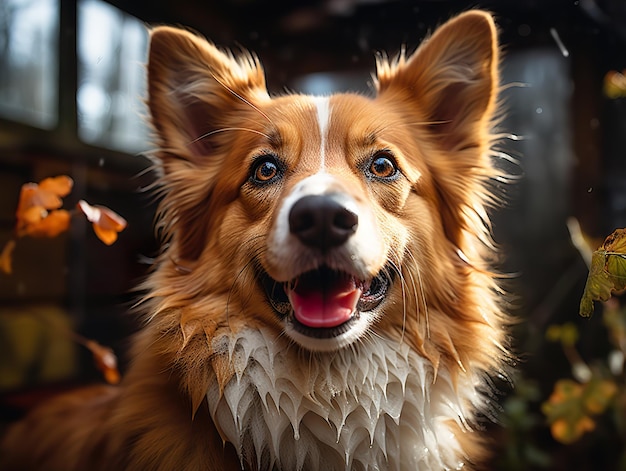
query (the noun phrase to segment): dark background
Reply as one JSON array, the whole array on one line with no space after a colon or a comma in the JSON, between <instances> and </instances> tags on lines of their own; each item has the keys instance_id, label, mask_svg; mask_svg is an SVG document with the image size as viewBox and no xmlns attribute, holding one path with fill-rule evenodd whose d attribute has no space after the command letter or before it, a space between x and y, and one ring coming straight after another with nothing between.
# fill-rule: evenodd
<instances>
[{"instance_id":1,"label":"dark background","mask_svg":"<svg viewBox=\"0 0 626 471\"><path fill-rule=\"evenodd\" d=\"M509 205L495 216L495 233L506 254L503 270L516 274L507 287L515 296L515 313L521 321L514 331L515 348L519 352L517 388L502 385L502 428L488 426L497 453L492 469L621 469L618 464L624 443L610 424L599 423L597 430L572 447L554 442L540 409L557 379L571 376L570 367L559 346L545 341L545 331L551 324L574 323L582 333L578 349L587 360L604 356L608 350L607 334L598 314L590 320L578 318L578 305L588 268L571 242L567 222L575 217L584 232L600 241L616 227L626 227L626 103L624 98L610 98L602 91L606 73L626 69L626 1L496 0L477 2L446 0L389 1L385 0L269 1L132 0L99 2L118 11L120 22L138 20L148 25L171 24L192 28L223 47L254 50L265 67L270 92L299 91L368 90L377 51L397 52L404 44L411 51L435 27L454 15L476 6L495 13L503 46L502 82L507 115L502 127L524 139L504 141L504 151L520 161L506 169L520 177L518 184L506 190ZM142 151L150 149L147 134L144 146L114 144L105 137L89 139L81 131L84 121L76 99L88 69L81 47L81 2L50 1L57 14L52 49L53 118L43 125L24 119L17 108L1 107L3 98L11 103L13 86L28 86L27 75L9 54L17 12L28 1L0 0L0 101L0 245L11 237L20 185L62 173L73 176L76 188L66 200L69 207L81 198L113 208L130 222L117 243L109 248L98 242L84 222L73 223L71 231L53 240L20 240L14 256L14 274L0 276L0 404L5 424L53 392L78 383L100 380L89 353L74 344L66 328L110 346L120 354L122 371L127 338L137 325L128 311L136 297L131 290L144 275L157 248L152 227L155 203L145 189L153 179ZM110 98L120 85L115 79L125 63L114 61L104 94ZM511 419L510 398L522 409L523 419ZM106 123L113 130L116 118L113 114Z\"/></svg>"}]
</instances>

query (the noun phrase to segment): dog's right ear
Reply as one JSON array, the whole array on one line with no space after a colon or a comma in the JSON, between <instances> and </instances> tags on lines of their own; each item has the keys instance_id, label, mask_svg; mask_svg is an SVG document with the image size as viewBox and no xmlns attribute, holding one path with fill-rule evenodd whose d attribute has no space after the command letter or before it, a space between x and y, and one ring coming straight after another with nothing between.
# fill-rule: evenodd
<instances>
[{"instance_id":1,"label":"dog's right ear","mask_svg":"<svg viewBox=\"0 0 626 471\"><path fill-rule=\"evenodd\" d=\"M234 55L221 51L204 39L185 30L169 27L159 27L152 30L148 66L148 105L156 134L158 150L154 153L161 180L160 227L173 260L179 263L197 260L206 245L210 222L206 215L211 213L210 201L217 204L211 197L214 186L213 178L224 159L226 150L231 148L235 118L240 118L241 111L269 100L262 69L257 59L249 54ZM219 196L223 199L229 197L223 190Z\"/></svg>"},{"instance_id":2,"label":"dog's right ear","mask_svg":"<svg viewBox=\"0 0 626 471\"><path fill-rule=\"evenodd\" d=\"M237 57L219 50L212 44L200 37L182 29L170 27L157 27L151 31L148 71L148 103L153 125L158 134L160 149L167 154L192 161L215 152L221 137L219 132L225 125L228 115L250 102L269 99L262 69L256 57L245 53Z\"/></svg>"}]
</instances>

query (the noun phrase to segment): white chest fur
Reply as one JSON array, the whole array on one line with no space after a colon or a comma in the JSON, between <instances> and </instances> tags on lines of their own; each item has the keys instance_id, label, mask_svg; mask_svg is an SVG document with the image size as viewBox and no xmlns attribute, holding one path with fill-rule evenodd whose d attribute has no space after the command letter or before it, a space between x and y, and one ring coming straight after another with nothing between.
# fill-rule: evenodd
<instances>
[{"instance_id":1,"label":"white chest fur","mask_svg":"<svg viewBox=\"0 0 626 471\"><path fill-rule=\"evenodd\" d=\"M463 468L463 459L457 439L447 424L450 419L466 427L473 413L466 408L479 396L470 379L454 388L447 373L440 370L435 381L432 365L405 345L378 338L371 338L360 345L330 354L309 354L277 341L268 333L257 330L245 330L236 336L216 338L213 343L214 352L229 356L237 373L220 392L215 380L206 394L211 414L224 440L233 443L243 463L253 469L308 470L432 470L459 469Z\"/></svg>"}]
</instances>

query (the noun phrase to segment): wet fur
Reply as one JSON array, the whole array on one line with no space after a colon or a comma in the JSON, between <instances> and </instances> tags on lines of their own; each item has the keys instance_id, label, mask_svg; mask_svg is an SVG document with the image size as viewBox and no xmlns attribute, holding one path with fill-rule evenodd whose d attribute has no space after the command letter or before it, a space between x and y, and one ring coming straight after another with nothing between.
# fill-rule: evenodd
<instances>
[{"instance_id":1,"label":"wet fur","mask_svg":"<svg viewBox=\"0 0 626 471\"><path fill-rule=\"evenodd\" d=\"M507 358L506 327L497 280L490 268L495 256L487 213L498 202L492 193L498 173L492 164L498 87L498 51L495 26L487 12L467 12L445 24L413 54L378 60L375 98L346 94L331 97L330 166L358 198L368 198L389 266L397 278L378 316L364 337L337 352L321 353L304 350L287 336L258 283L258 269L274 270L266 244L281 200L303 175L310 174L319 140L309 98L297 95L269 97L260 64L254 56L225 53L191 33L164 27L152 31L149 66L149 105L158 140L155 161L160 173L160 207L157 227L164 240L163 250L145 286L145 326L134 343L132 366L119 387L95 387L51 401L14 427L3 442L0 460L3 469L99 470L239 469L241 465L293 469L297 458L287 448L301 445L326 455L333 453L316 444L314 415L337 414L340 396L358 413L362 397L377 402L379 410L396 404L372 391L409 387L399 405L425 414L446 413L430 429L431 419L397 419L409 427L423 428L434 440L433 458L417 458L409 453L410 445L390 452L388 464L360 462L358 448L350 449L349 465L354 469L410 467L478 467L486 455L476 415L489 411L489 375L501 373ZM404 176L390 185L366 183L354 169L355 154L367 154L380 140L393 149ZM265 147L284 154L291 171L282 186L260 189L250 184L251 158ZM255 436L225 411L234 403L242 423L261 420L263 408L283 415L279 421L289 433L271 440L267 431ZM351 417L325 419L342 441L366 424ZM336 461L321 459L306 463L305 469L342 467ZM305 404L299 413L281 402L287 399ZM266 384L254 385L261 364ZM387 379L370 371L376 360ZM294 442L292 434L301 426L304 440ZM262 397L260 388L278 388ZM262 404L265 397L273 397L270 406ZM364 440L377 440L373 432ZM340 431L347 422L352 430Z\"/></svg>"}]
</instances>

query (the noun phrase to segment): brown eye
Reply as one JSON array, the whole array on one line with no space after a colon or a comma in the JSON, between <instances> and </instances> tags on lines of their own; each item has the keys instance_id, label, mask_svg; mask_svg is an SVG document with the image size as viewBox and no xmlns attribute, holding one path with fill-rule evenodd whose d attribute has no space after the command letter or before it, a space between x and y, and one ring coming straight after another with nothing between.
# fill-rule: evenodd
<instances>
[{"instance_id":1,"label":"brown eye","mask_svg":"<svg viewBox=\"0 0 626 471\"><path fill-rule=\"evenodd\" d=\"M253 168L253 171L251 177L255 182L261 184L265 183L269 183L279 176L280 172L280 169L278 164L273 156L265 156L258 161Z\"/></svg>"},{"instance_id":2,"label":"brown eye","mask_svg":"<svg viewBox=\"0 0 626 471\"><path fill-rule=\"evenodd\" d=\"M372 177L380 179L388 179L392 178L397 175L398 170L392 157L389 153L381 152L375 155L369 167L369 172Z\"/></svg>"}]
</instances>

